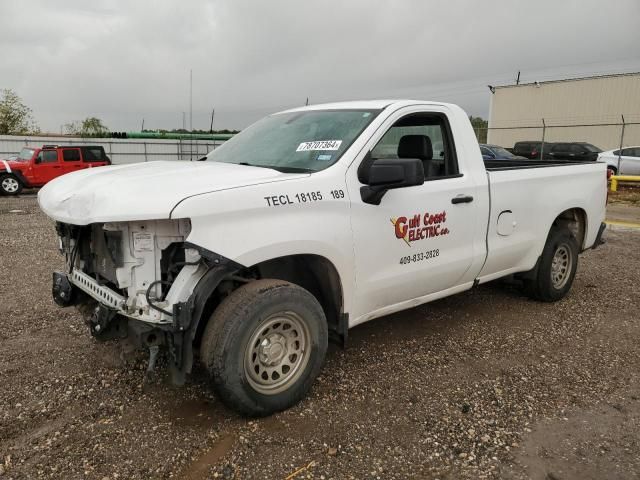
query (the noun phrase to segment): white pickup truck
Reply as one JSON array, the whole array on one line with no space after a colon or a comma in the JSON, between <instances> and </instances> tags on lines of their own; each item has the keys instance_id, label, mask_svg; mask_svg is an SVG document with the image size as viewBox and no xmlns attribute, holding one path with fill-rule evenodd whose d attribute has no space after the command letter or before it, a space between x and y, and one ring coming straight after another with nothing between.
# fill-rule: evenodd
<instances>
[{"instance_id":1,"label":"white pickup truck","mask_svg":"<svg viewBox=\"0 0 640 480\"><path fill-rule=\"evenodd\" d=\"M66 256L66 271L53 273L53 296L58 305L78 305L97 339L122 338L150 351L150 370L159 351L166 355L175 383L183 382L197 356L210 373L212 386L225 404L247 415L264 415L290 407L304 397L323 365L329 337L345 343L348 329L369 320L470 289L478 284L515 274L531 297L544 301L558 301L570 291L580 253L601 243L606 202L606 164L591 162L484 161L465 111L454 105L434 102L381 100L330 104L293 109L269 116L249 127L198 162L159 162L88 169L60 177L40 190L38 198L42 211L55 220L62 253Z\"/></svg>"}]
</instances>

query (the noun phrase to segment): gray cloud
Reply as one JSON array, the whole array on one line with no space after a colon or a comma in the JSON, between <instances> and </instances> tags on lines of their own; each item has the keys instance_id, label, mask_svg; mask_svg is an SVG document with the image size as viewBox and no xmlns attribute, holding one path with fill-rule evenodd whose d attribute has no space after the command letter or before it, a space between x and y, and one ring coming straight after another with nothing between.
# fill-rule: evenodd
<instances>
[{"instance_id":1,"label":"gray cloud","mask_svg":"<svg viewBox=\"0 0 640 480\"><path fill-rule=\"evenodd\" d=\"M32 108L42 128L56 132L63 123L91 115L101 117L114 130L138 130L143 117L148 128L172 128L182 125L182 112L188 110L189 70L193 68L194 128L207 128L210 109L216 107L216 127L244 127L264 114L304 103L307 96L315 103L338 100L381 97L427 98L458 103L474 115L487 115L489 100L488 84L510 83L520 68L524 81L616 71L640 70L640 31L637 26L640 10L638 0L598 1L454 1L442 2L421 0L211 1L207 0L135 2L122 0L88 1L4 0L0 4L0 88L14 88Z\"/></svg>"}]
</instances>

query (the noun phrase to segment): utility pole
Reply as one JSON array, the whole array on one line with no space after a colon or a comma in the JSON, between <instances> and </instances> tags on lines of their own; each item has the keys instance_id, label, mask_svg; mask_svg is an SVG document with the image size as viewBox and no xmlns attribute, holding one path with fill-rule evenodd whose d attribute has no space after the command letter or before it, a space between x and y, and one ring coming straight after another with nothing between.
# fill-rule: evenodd
<instances>
[{"instance_id":1,"label":"utility pole","mask_svg":"<svg viewBox=\"0 0 640 480\"><path fill-rule=\"evenodd\" d=\"M211 118L210 129L210 133L213 133L213 126L214 120L215 108L213 108L212 111Z\"/></svg>"},{"instance_id":2,"label":"utility pole","mask_svg":"<svg viewBox=\"0 0 640 480\"><path fill-rule=\"evenodd\" d=\"M141 132L145 131L144 130L144 118L142 118L142 121Z\"/></svg>"},{"instance_id":3,"label":"utility pole","mask_svg":"<svg viewBox=\"0 0 640 480\"><path fill-rule=\"evenodd\" d=\"M516 85L519 85L520 79L520 72L519 70L517 74Z\"/></svg>"},{"instance_id":4,"label":"utility pole","mask_svg":"<svg viewBox=\"0 0 640 480\"><path fill-rule=\"evenodd\" d=\"M309 97L307 97L306 100L305 106L308 106L309 104Z\"/></svg>"},{"instance_id":5,"label":"utility pole","mask_svg":"<svg viewBox=\"0 0 640 480\"><path fill-rule=\"evenodd\" d=\"M186 131L186 118L184 110L182 113L182 130Z\"/></svg>"},{"instance_id":6,"label":"utility pole","mask_svg":"<svg viewBox=\"0 0 640 480\"><path fill-rule=\"evenodd\" d=\"M189 123L191 136L190 155L190 160L193 161L193 134L192 113L192 80L193 78L192 73L192 69L190 69L190 121Z\"/></svg>"}]
</instances>

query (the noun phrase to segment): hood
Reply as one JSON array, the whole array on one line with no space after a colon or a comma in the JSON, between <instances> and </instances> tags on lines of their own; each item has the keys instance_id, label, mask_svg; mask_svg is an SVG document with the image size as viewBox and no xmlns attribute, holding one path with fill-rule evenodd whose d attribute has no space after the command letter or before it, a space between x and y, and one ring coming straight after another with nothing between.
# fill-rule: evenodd
<instances>
[{"instance_id":1,"label":"hood","mask_svg":"<svg viewBox=\"0 0 640 480\"><path fill-rule=\"evenodd\" d=\"M171 162L162 161L127 165L95 167L63 175L45 185L38 194L39 207L50 217L60 222L82 225L100 222L131 221L170 218L171 211L181 200L197 195L227 189L304 177L309 174L282 173L271 169L208 161L198 162L177 161Z\"/></svg>"},{"instance_id":2,"label":"hood","mask_svg":"<svg viewBox=\"0 0 640 480\"><path fill-rule=\"evenodd\" d=\"M11 160L4 159L0 159L0 170L9 172L10 173L14 170L20 170L24 165L24 163L22 162Z\"/></svg>"}]
</instances>

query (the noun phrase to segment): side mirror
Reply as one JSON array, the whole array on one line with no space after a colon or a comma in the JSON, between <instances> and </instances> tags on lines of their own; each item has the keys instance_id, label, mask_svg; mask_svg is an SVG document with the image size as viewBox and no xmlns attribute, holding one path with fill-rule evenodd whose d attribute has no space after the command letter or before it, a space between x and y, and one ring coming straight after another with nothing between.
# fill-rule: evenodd
<instances>
[{"instance_id":1,"label":"side mirror","mask_svg":"<svg viewBox=\"0 0 640 480\"><path fill-rule=\"evenodd\" d=\"M363 161L358 173L359 180L365 184L360 190L363 202L375 205L379 205L384 195L388 190L413 186L422 185L425 180L424 170L422 161L418 159L373 159L368 155Z\"/></svg>"}]
</instances>

